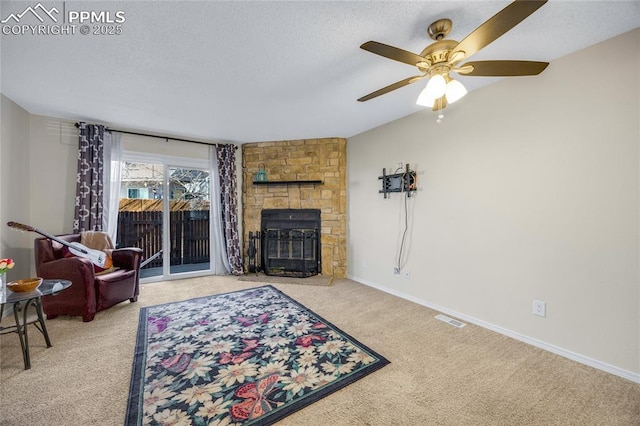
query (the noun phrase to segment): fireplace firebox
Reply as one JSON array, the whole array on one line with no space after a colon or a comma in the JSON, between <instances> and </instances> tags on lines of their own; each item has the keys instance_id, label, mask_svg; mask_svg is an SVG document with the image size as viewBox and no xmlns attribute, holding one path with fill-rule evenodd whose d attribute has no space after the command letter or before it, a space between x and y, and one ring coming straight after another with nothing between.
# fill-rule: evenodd
<instances>
[{"instance_id":1,"label":"fireplace firebox","mask_svg":"<svg viewBox=\"0 0 640 426\"><path fill-rule=\"evenodd\" d=\"M319 209L264 209L261 213L261 262L264 273L268 275L299 277L306 277L321 274L321 222Z\"/></svg>"}]
</instances>

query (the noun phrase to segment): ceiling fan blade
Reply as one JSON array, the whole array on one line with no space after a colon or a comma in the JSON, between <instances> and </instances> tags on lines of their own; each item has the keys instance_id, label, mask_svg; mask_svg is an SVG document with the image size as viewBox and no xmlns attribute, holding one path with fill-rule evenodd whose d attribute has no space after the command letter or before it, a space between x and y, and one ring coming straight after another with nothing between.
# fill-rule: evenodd
<instances>
[{"instance_id":1,"label":"ceiling fan blade","mask_svg":"<svg viewBox=\"0 0 640 426\"><path fill-rule=\"evenodd\" d=\"M398 48L374 41L369 41L359 46L363 49L368 51L390 59L411 65L415 65L421 62L426 62L425 58L411 52Z\"/></svg>"},{"instance_id":2,"label":"ceiling fan blade","mask_svg":"<svg viewBox=\"0 0 640 426\"><path fill-rule=\"evenodd\" d=\"M487 61L482 61L468 62L462 65L461 70L451 70L466 76L477 76L496 77L505 76L509 77L514 76L527 76L540 74L550 64L546 62L529 61L511 60L491 60Z\"/></svg>"},{"instance_id":3,"label":"ceiling fan blade","mask_svg":"<svg viewBox=\"0 0 640 426\"><path fill-rule=\"evenodd\" d=\"M517 25L547 2L547 0L516 0L481 25L458 44L452 51L452 53L463 51L466 59L494 41Z\"/></svg>"},{"instance_id":4,"label":"ceiling fan blade","mask_svg":"<svg viewBox=\"0 0 640 426\"><path fill-rule=\"evenodd\" d=\"M422 79L427 75L420 75L418 76L413 76L397 82L378 90L360 98L356 101L361 102L367 101L374 98L410 84Z\"/></svg>"}]
</instances>

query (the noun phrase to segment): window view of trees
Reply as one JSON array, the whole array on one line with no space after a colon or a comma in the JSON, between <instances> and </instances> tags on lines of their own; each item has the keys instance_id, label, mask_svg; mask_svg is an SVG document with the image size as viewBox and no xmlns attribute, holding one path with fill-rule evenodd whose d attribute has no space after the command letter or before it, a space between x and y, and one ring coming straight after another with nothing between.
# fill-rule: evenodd
<instances>
[{"instance_id":1,"label":"window view of trees","mask_svg":"<svg viewBox=\"0 0 640 426\"><path fill-rule=\"evenodd\" d=\"M181 168L170 168L170 179L171 200L209 200L209 191L210 177L208 172L202 170L198 170Z\"/></svg>"},{"instance_id":2,"label":"window view of trees","mask_svg":"<svg viewBox=\"0 0 640 426\"><path fill-rule=\"evenodd\" d=\"M147 163L125 162L122 171L122 183L120 197L124 198L161 200L164 196L163 191L164 167L162 164ZM173 201L189 201L190 207L196 209L205 205L208 207L209 195L210 176L207 171L188 168L169 168L169 198Z\"/></svg>"}]
</instances>

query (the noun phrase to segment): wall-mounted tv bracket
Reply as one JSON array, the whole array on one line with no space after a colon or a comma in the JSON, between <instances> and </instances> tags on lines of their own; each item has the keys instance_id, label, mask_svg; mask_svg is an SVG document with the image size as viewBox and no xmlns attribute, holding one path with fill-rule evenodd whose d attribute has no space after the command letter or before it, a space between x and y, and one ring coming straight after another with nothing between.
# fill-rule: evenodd
<instances>
[{"instance_id":1,"label":"wall-mounted tv bracket","mask_svg":"<svg viewBox=\"0 0 640 426\"><path fill-rule=\"evenodd\" d=\"M382 180L382 189L378 192L384 194L384 198L387 198L391 192L407 192L407 197L411 197L411 192L417 190L417 179L416 172L410 169L408 164L406 164L405 171L401 173L397 173L388 175L386 173L386 168L383 168L383 175L378 178Z\"/></svg>"}]
</instances>

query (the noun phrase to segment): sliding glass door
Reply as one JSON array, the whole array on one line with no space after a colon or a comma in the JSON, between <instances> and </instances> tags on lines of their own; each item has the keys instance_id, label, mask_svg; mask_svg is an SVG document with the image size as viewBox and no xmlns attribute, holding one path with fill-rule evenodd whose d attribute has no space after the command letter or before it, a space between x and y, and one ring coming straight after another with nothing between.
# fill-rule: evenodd
<instances>
[{"instance_id":1,"label":"sliding glass door","mask_svg":"<svg viewBox=\"0 0 640 426\"><path fill-rule=\"evenodd\" d=\"M170 273L173 274L183 272L209 270L210 266L210 185L209 173L205 170L191 168L169 167L169 207Z\"/></svg>"},{"instance_id":2,"label":"sliding glass door","mask_svg":"<svg viewBox=\"0 0 640 426\"><path fill-rule=\"evenodd\" d=\"M164 218L164 164L155 162L127 161L123 163L118 220L117 247L140 247L143 251L143 266L141 270L141 278L163 276Z\"/></svg>"},{"instance_id":3,"label":"sliding glass door","mask_svg":"<svg viewBox=\"0 0 640 426\"><path fill-rule=\"evenodd\" d=\"M123 163L119 213L117 243L118 247L140 247L143 251L143 264L141 278L154 281L179 276L200 275L211 270L210 219L210 173L202 162L195 167L187 161L181 161L175 158L162 158L151 160L140 158L130 158Z\"/></svg>"}]
</instances>

